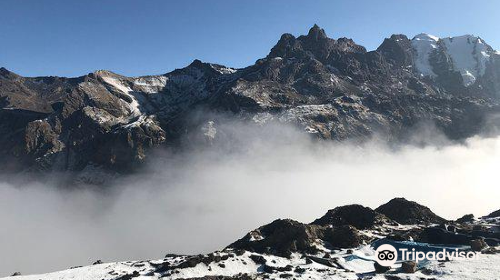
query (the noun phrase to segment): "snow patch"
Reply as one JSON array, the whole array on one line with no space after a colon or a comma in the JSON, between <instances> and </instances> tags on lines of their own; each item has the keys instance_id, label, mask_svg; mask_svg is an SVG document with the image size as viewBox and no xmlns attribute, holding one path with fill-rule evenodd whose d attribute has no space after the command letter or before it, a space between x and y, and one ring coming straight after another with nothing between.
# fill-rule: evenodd
<instances>
[{"instance_id":1,"label":"snow patch","mask_svg":"<svg viewBox=\"0 0 500 280\"><path fill-rule=\"evenodd\" d=\"M224 67L223 67L219 69L219 72L223 74L232 74L236 72L237 72L237 70L232 68Z\"/></svg>"},{"instance_id":2,"label":"snow patch","mask_svg":"<svg viewBox=\"0 0 500 280\"><path fill-rule=\"evenodd\" d=\"M416 36L412 39L411 43L413 47L416 52L415 65L418 71L421 75L426 76L434 77L436 76L432 69L432 67L430 64L430 55L434 50L438 48L438 44L439 38L435 36L423 33Z\"/></svg>"},{"instance_id":3,"label":"snow patch","mask_svg":"<svg viewBox=\"0 0 500 280\"><path fill-rule=\"evenodd\" d=\"M102 80L109 85L120 91L127 96L132 100L128 105L131 112L131 118L137 117L141 115L141 112L139 108L140 106L139 102L137 100L133 94L131 94L133 91L129 86L125 85L119 80L115 78L107 76L102 76Z\"/></svg>"},{"instance_id":4,"label":"snow patch","mask_svg":"<svg viewBox=\"0 0 500 280\"><path fill-rule=\"evenodd\" d=\"M470 35L444 38L441 39L435 36L423 33L414 37L411 42L416 54L414 62L418 72L423 76L435 77L436 75L433 70L430 61L430 55L437 49L442 49L452 63L453 70L459 72L462 76L464 85L467 86L474 84L477 78L485 74L487 64L493 51L481 38Z\"/></svg>"},{"instance_id":5,"label":"snow patch","mask_svg":"<svg viewBox=\"0 0 500 280\"><path fill-rule=\"evenodd\" d=\"M156 93L157 93L163 89L166 85L168 79L164 76L151 76L147 77L142 77L138 78L134 81L134 85L139 87L143 92L151 94Z\"/></svg>"}]
</instances>

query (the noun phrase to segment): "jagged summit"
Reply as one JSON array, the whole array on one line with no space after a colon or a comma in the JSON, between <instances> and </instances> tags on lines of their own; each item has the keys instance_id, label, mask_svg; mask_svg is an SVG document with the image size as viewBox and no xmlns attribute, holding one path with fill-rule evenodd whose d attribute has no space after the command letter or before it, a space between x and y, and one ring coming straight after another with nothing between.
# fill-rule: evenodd
<instances>
[{"instance_id":1,"label":"jagged summit","mask_svg":"<svg viewBox=\"0 0 500 280\"><path fill-rule=\"evenodd\" d=\"M414 36L412 40L417 40L432 41L436 42L440 40L440 38L436 36L429 34L425 33L421 33Z\"/></svg>"},{"instance_id":2,"label":"jagged summit","mask_svg":"<svg viewBox=\"0 0 500 280\"><path fill-rule=\"evenodd\" d=\"M16 77L20 77L18 75L14 73L3 67L0 67L0 76L5 78L9 78L11 79Z\"/></svg>"},{"instance_id":3,"label":"jagged summit","mask_svg":"<svg viewBox=\"0 0 500 280\"><path fill-rule=\"evenodd\" d=\"M323 40L328 38L324 29L320 28L317 24L313 24L315 25L309 30L307 37L310 39L317 41Z\"/></svg>"}]
</instances>

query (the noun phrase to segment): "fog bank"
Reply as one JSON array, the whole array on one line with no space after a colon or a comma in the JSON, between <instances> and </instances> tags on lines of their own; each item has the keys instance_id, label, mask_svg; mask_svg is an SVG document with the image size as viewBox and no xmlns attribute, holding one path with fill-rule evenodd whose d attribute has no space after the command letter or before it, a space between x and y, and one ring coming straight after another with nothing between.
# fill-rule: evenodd
<instances>
[{"instance_id":1,"label":"fog bank","mask_svg":"<svg viewBox=\"0 0 500 280\"><path fill-rule=\"evenodd\" d=\"M19 186L5 183L5 178L0 178L0 276L5 276L19 270L24 274L46 272L78 265L87 265L99 258L106 262L124 260L161 258L167 253L200 253L221 249L253 229L277 218L290 218L309 223L330 209L345 204L357 203L374 208L394 197L405 197L428 206L437 214L450 219L455 219L465 214L485 215L500 208L500 191L497 174L500 163L500 138L471 138L463 144L429 145L425 147L406 146L393 149L374 141L361 145L334 143L318 143L292 128L283 126L249 127L232 125L224 128L231 141L208 148L194 145L191 150L180 153L168 151L157 152L154 159L142 173L117 180L104 192L83 189L62 191L50 185L34 184Z\"/></svg>"}]
</instances>

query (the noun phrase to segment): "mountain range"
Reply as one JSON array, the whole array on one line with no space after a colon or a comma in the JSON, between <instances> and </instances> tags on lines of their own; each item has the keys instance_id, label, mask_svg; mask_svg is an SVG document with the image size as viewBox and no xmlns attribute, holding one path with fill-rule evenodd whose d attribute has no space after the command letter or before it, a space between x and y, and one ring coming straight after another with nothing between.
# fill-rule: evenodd
<instances>
[{"instance_id":1,"label":"mountain range","mask_svg":"<svg viewBox=\"0 0 500 280\"><path fill-rule=\"evenodd\" d=\"M23 77L0 67L0 171L71 171L82 172L97 169L124 172L145 162L152 148L178 145L189 139L203 139L210 143L224 137L218 126L221 116L258 125L274 122L291 124L318 139L347 140L362 140L379 137L389 142L405 141L411 131L423 124L429 124L453 140L461 140L475 135L494 131L498 125L496 118L500 112L500 52L496 51L481 38L470 35L447 38L439 38L423 33L411 39L404 35L394 35L386 39L376 50L370 51L347 38L330 39L323 30L315 24L306 35L296 37L290 34L284 34L266 57L245 68L237 69L195 60L188 66L163 75L127 77L107 71L101 70L76 78L52 77Z\"/></svg>"}]
</instances>

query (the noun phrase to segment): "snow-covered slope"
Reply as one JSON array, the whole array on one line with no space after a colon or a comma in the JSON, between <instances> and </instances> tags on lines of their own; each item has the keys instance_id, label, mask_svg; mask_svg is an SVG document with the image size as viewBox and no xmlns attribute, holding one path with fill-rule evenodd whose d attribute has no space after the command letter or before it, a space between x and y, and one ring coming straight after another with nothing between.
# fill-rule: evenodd
<instances>
[{"instance_id":1,"label":"snow-covered slope","mask_svg":"<svg viewBox=\"0 0 500 280\"><path fill-rule=\"evenodd\" d=\"M459 72L461 75L465 86L469 86L475 83L478 78L484 75L491 55L496 52L479 37L468 35L444 38L440 38L427 34L423 33L416 36L412 39L412 45L415 51L415 58L414 62L416 69L421 75L426 76L435 77L436 75L432 65L432 56L433 52L443 52L450 63L453 70Z\"/></svg>"},{"instance_id":2,"label":"snow-covered slope","mask_svg":"<svg viewBox=\"0 0 500 280\"><path fill-rule=\"evenodd\" d=\"M477 78L485 74L487 62L489 62L490 54L493 50L487 45L480 38L469 35L441 39L446 47L446 51L453 63L453 66L455 70L460 72L466 86L473 84Z\"/></svg>"},{"instance_id":3,"label":"snow-covered slope","mask_svg":"<svg viewBox=\"0 0 500 280\"><path fill-rule=\"evenodd\" d=\"M129 279L146 280L169 279L305 279L315 280L324 279L340 280L355 279L398 279L421 280L429 279L452 280L463 279L492 280L500 274L500 255L489 255L483 254L478 260L459 260L443 263L433 262L427 265L426 269L413 274L395 273L389 274L394 278L387 278L385 274L373 274L373 262L348 256L373 257L374 251L366 245L353 251L353 254L348 254L346 249L330 255L330 259L336 259L336 263L332 262L332 265L327 265L324 258L305 259L298 255L287 258L244 252L239 256L231 252L224 252L218 253L224 260L213 261L206 264L200 263L193 267L180 268L169 274L164 274L160 268L163 263L178 263L188 257L169 257L160 260L123 262L102 264L75 268L47 274L5 277L1 279L8 280L123 280ZM257 258L262 258L268 265L258 263ZM265 267L268 272L263 272ZM207 278L211 276L218 278Z\"/></svg>"},{"instance_id":4,"label":"snow-covered slope","mask_svg":"<svg viewBox=\"0 0 500 280\"><path fill-rule=\"evenodd\" d=\"M167 254L164 259L153 260L104 263L97 261L93 265L76 267L62 271L37 275L20 275L20 272L3 280L146 280L169 279L217 280L284 279L399 279L421 280L442 279L468 279L489 280L496 279L500 273L500 244L498 227L500 219L495 212L485 217L476 219L467 215L456 221L448 221L440 226L431 222L443 220L425 206L399 197L374 210L360 205L349 205L338 207L329 211L321 218L310 224L304 224L288 219L275 221L252 231L239 240L222 250L202 255L183 255ZM463 250L467 252L474 250L479 255L474 259L423 260L410 271L402 268L409 263L400 257L395 264L382 272L376 264L376 248L382 244L390 244L419 251ZM479 238L484 238L481 247L473 246ZM400 224L401 221L419 221L418 223ZM358 229L351 225L356 224Z\"/></svg>"},{"instance_id":5,"label":"snow-covered slope","mask_svg":"<svg viewBox=\"0 0 500 280\"><path fill-rule=\"evenodd\" d=\"M438 48L438 44L439 38L428 34L423 33L414 37L412 41L412 45L416 53L415 61L414 61L416 69L424 76L434 77L435 75L430 64L430 54Z\"/></svg>"}]
</instances>

